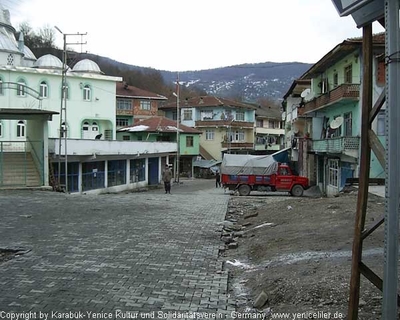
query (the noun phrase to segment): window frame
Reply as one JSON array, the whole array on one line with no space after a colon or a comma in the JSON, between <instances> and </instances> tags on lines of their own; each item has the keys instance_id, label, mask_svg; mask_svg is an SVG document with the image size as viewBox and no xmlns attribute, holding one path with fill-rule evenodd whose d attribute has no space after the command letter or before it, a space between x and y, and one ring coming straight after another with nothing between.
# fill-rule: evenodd
<instances>
[{"instance_id":1,"label":"window frame","mask_svg":"<svg viewBox=\"0 0 400 320\"><path fill-rule=\"evenodd\" d=\"M131 111L132 109L132 101L131 99L127 99L117 98L117 110L126 110Z\"/></svg>"},{"instance_id":2,"label":"window frame","mask_svg":"<svg viewBox=\"0 0 400 320\"><path fill-rule=\"evenodd\" d=\"M189 121L193 120L193 110L189 108L183 108L183 120L185 121Z\"/></svg>"},{"instance_id":3,"label":"window frame","mask_svg":"<svg viewBox=\"0 0 400 320\"><path fill-rule=\"evenodd\" d=\"M192 136L186 136L186 146L187 148L191 148L194 147L194 137Z\"/></svg>"},{"instance_id":4,"label":"window frame","mask_svg":"<svg viewBox=\"0 0 400 320\"><path fill-rule=\"evenodd\" d=\"M140 100L140 110L149 111L151 111L151 100Z\"/></svg>"},{"instance_id":5,"label":"window frame","mask_svg":"<svg viewBox=\"0 0 400 320\"><path fill-rule=\"evenodd\" d=\"M236 111L235 117L235 121L245 121L245 112L243 111Z\"/></svg>"},{"instance_id":6,"label":"window frame","mask_svg":"<svg viewBox=\"0 0 400 320\"><path fill-rule=\"evenodd\" d=\"M344 67L344 83L349 84L353 83L352 76L353 78L352 68L352 64L349 64Z\"/></svg>"},{"instance_id":7,"label":"window frame","mask_svg":"<svg viewBox=\"0 0 400 320\"><path fill-rule=\"evenodd\" d=\"M210 129L206 129L205 140L208 141L213 141L215 138L215 130Z\"/></svg>"},{"instance_id":8,"label":"window frame","mask_svg":"<svg viewBox=\"0 0 400 320\"><path fill-rule=\"evenodd\" d=\"M43 81L40 82L39 89L39 96L44 99L47 99L49 96L49 87L47 82L43 80Z\"/></svg>"},{"instance_id":9,"label":"window frame","mask_svg":"<svg viewBox=\"0 0 400 320\"><path fill-rule=\"evenodd\" d=\"M91 101L92 97L91 86L87 84L85 86L84 84L82 91L83 89L83 100L86 101Z\"/></svg>"},{"instance_id":10,"label":"window frame","mask_svg":"<svg viewBox=\"0 0 400 320\"><path fill-rule=\"evenodd\" d=\"M17 96L20 97L26 97L26 85L27 87L25 80L21 79L19 79L17 83Z\"/></svg>"},{"instance_id":11,"label":"window frame","mask_svg":"<svg viewBox=\"0 0 400 320\"><path fill-rule=\"evenodd\" d=\"M116 126L119 127L125 127L129 125L129 120L125 118L117 118L116 121Z\"/></svg>"},{"instance_id":12,"label":"window frame","mask_svg":"<svg viewBox=\"0 0 400 320\"><path fill-rule=\"evenodd\" d=\"M20 119L17 123L17 138L24 138L26 134L26 129L25 131L26 127L25 129L26 126L25 121L21 120Z\"/></svg>"}]
</instances>

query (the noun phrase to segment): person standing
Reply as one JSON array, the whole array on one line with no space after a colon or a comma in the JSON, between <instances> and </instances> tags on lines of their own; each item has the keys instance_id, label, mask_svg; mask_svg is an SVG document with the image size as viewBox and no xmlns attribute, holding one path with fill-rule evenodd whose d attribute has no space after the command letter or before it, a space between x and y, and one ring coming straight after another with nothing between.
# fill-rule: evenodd
<instances>
[{"instance_id":1,"label":"person standing","mask_svg":"<svg viewBox=\"0 0 400 320\"><path fill-rule=\"evenodd\" d=\"M216 174L216 188L221 187L221 179L219 171L217 169Z\"/></svg>"},{"instance_id":2,"label":"person standing","mask_svg":"<svg viewBox=\"0 0 400 320\"><path fill-rule=\"evenodd\" d=\"M169 193L170 195L171 188L172 172L168 164L166 164L165 169L162 174L162 179L164 183L165 192L166 194Z\"/></svg>"}]
</instances>

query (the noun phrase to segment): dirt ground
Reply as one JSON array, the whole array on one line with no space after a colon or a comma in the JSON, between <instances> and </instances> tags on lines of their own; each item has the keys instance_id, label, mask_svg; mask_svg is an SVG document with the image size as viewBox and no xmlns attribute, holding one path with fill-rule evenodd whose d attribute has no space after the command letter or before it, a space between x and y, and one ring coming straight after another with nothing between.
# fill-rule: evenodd
<instances>
[{"instance_id":1,"label":"dirt ground","mask_svg":"<svg viewBox=\"0 0 400 320\"><path fill-rule=\"evenodd\" d=\"M346 317L348 307L351 266L351 255L357 198L357 189L350 189L334 198L310 197L298 198L273 194L244 197L231 196L222 239L227 244L223 256L226 268L230 274L230 294L237 299L238 312L264 312L266 319L276 318L276 313L300 313L302 318L326 319ZM361 285L359 319L380 319L382 297L382 293L362 276ZM383 262L384 229L383 225L364 241L363 261L382 277ZM378 220L385 212L384 198L369 194L366 227ZM263 291L266 303L256 308L258 298Z\"/></svg>"}]
</instances>

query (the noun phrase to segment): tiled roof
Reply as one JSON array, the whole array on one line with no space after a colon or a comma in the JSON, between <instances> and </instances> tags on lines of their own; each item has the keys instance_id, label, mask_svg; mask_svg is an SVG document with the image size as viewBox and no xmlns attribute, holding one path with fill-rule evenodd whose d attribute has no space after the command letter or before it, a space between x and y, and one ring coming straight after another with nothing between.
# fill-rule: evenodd
<instances>
[{"instance_id":1,"label":"tiled roof","mask_svg":"<svg viewBox=\"0 0 400 320\"><path fill-rule=\"evenodd\" d=\"M134 132L140 131L143 132L165 132L176 133L177 129L177 121L173 120L163 117L157 116L149 118L141 120L141 119L136 120L133 125L121 128L117 131ZM197 134L201 134L202 132L196 129L180 124L179 127L179 133Z\"/></svg>"},{"instance_id":2,"label":"tiled roof","mask_svg":"<svg viewBox=\"0 0 400 320\"><path fill-rule=\"evenodd\" d=\"M273 119L277 119L282 120L282 113L278 107L274 106L259 106L257 110L255 111L256 115L256 117L260 117Z\"/></svg>"},{"instance_id":3,"label":"tiled roof","mask_svg":"<svg viewBox=\"0 0 400 320\"><path fill-rule=\"evenodd\" d=\"M121 97L138 98L156 99L159 100L166 100L168 99L164 96L148 91L129 85L123 82L117 82L116 89L116 95Z\"/></svg>"},{"instance_id":4,"label":"tiled roof","mask_svg":"<svg viewBox=\"0 0 400 320\"><path fill-rule=\"evenodd\" d=\"M216 107L235 108L250 109L255 110L256 108L248 104L243 103L228 99L212 96L199 96L179 101L179 108L190 107L204 108L209 107ZM172 109L176 108L177 103L178 102L174 101L163 106L160 106L160 109Z\"/></svg>"},{"instance_id":5,"label":"tiled roof","mask_svg":"<svg viewBox=\"0 0 400 320\"><path fill-rule=\"evenodd\" d=\"M299 78L302 79L309 79L317 76L334 64L353 52L361 49L362 43L362 38L350 38L337 45L316 63ZM385 46L385 33L379 33L374 35L373 36L373 49L377 49L384 50Z\"/></svg>"}]
</instances>

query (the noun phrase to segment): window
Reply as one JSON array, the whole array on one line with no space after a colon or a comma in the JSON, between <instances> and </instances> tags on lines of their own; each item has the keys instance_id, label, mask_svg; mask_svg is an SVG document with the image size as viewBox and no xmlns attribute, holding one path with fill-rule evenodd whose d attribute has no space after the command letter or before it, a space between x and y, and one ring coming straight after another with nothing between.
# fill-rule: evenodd
<instances>
[{"instance_id":1,"label":"window","mask_svg":"<svg viewBox=\"0 0 400 320\"><path fill-rule=\"evenodd\" d=\"M344 114L344 136L352 136L352 113L350 112Z\"/></svg>"},{"instance_id":2,"label":"window","mask_svg":"<svg viewBox=\"0 0 400 320\"><path fill-rule=\"evenodd\" d=\"M99 127L97 123L95 122L93 122L92 125L92 131L94 132L98 132L99 131Z\"/></svg>"},{"instance_id":3,"label":"window","mask_svg":"<svg viewBox=\"0 0 400 320\"><path fill-rule=\"evenodd\" d=\"M186 139L186 147L193 147L194 145L194 141L193 136L187 136Z\"/></svg>"},{"instance_id":4,"label":"window","mask_svg":"<svg viewBox=\"0 0 400 320\"><path fill-rule=\"evenodd\" d=\"M245 140L245 136L244 131L234 131L229 134L230 138L230 141L236 141L240 142Z\"/></svg>"},{"instance_id":5,"label":"window","mask_svg":"<svg viewBox=\"0 0 400 320\"><path fill-rule=\"evenodd\" d=\"M277 121L269 120L268 124L268 128L275 129L279 129L279 122Z\"/></svg>"},{"instance_id":6,"label":"window","mask_svg":"<svg viewBox=\"0 0 400 320\"><path fill-rule=\"evenodd\" d=\"M106 129L108 130L104 130L105 140L112 140L112 130Z\"/></svg>"},{"instance_id":7,"label":"window","mask_svg":"<svg viewBox=\"0 0 400 320\"><path fill-rule=\"evenodd\" d=\"M129 141L130 140L130 136L128 135L124 135L123 138L124 141Z\"/></svg>"},{"instance_id":8,"label":"window","mask_svg":"<svg viewBox=\"0 0 400 320\"><path fill-rule=\"evenodd\" d=\"M328 172L329 170L328 177L328 184L335 187L340 187L338 186L339 178L338 180L339 172L339 160L335 159L329 159L328 162Z\"/></svg>"},{"instance_id":9,"label":"window","mask_svg":"<svg viewBox=\"0 0 400 320\"><path fill-rule=\"evenodd\" d=\"M84 122L82 129L84 131L89 131L89 123L88 122Z\"/></svg>"},{"instance_id":10,"label":"window","mask_svg":"<svg viewBox=\"0 0 400 320\"><path fill-rule=\"evenodd\" d=\"M377 116L377 135L380 136L384 136L385 134L385 129L386 131L385 124L385 110L380 110Z\"/></svg>"},{"instance_id":11,"label":"window","mask_svg":"<svg viewBox=\"0 0 400 320\"><path fill-rule=\"evenodd\" d=\"M351 64L347 66L344 69L344 79L345 83L352 83L352 66Z\"/></svg>"},{"instance_id":12,"label":"window","mask_svg":"<svg viewBox=\"0 0 400 320\"><path fill-rule=\"evenodd\" d=\"M140 109L143 110L151 110L151 101L149 100L141 100L140 103Z\"/></svg>"},{"instance_id":13,"label":"window","mask_svg":"<svg viewBox=\"0 0 400 320\"><path fill-rule=\"evenodd\" d=\"M337 128L329 128L329 132L330 138L339 137L340 137L342 133L341 134L341 130L342 126L341 126ZM338 118L340 116L335 116L334 119Z\"/></svg>"},{"instance_id":14,"label":"window","mask_svg":"<svg viewBox=\"0 0 400 320\"><path fill-rule=\"evenodd\" d=\"M256 126L260 128L264 127L263 126L263 120L256 120Z\"/></svg>"},{"instance_id":15,"label":"window","mask_svg":"<svg viewBox=\"0 0 400 320\"><path fill-rule=\"evenodd\" d=\"M338 74L336 71L333 76L333 86L335 89L338 85Z\"/></svg>"},{"instance_id":16,"label":"window","mask_svg":"<svg viewBox=\"0 0 400 320\"><path fill-rule=\"evenodd\" d=\"M133 160L130 160L130 183L142 181L145 181L145 159L137 159Z\"/></svg>"},{"instance_id":17,"label":"window","mask_svg":"<svg viewBox=\"0 0 400 320\"><path fill-rule=\"evenodd\" d=\"M40 87L39 94L41 98L48 98L48 84L44 81L43 80L40 84Z\"/></svg>"},{"instance_id":18,"label":"window","mask_svg":"<svg viewBox=\"0 0 400 320\"><path fill-rule=\"evenodd\" d=\"M20 80L18 81L17 90L17 95L21 97L25 97L26 94L25 89L26 85L24 80Z\"/></svg>"},{"instance_id":19,"label":"window","mask_svg":"<svg viewBox=\"0 0 400 320\"><path fill-rule=\"evenodd\" d=\"M90 101L91 99L91 89L89 85L85 85L83 89L83 100L86 101Z\"/></svg>"},{"instance_id":20,"label":"window","mask_svg":"<svg viewBox=\"0 0 400 320\"><path fill-rule=\"evenodd\" d=\"M201 111L200 114L200 118L202 121L205 120L212 120L213 118L213 111L211 110L207 110L209 111Z\"/></svg>"},{"instance_id":21,"label":"window","mask_svg":"<svg viewBox=\"0 0 400 320\"><path fill-rule=\"evenodd\" d=\"M245 113L241 111L237 111L236 114L236 119L234 120L240 121L244 121L245 119Z\"/></svg>"},{"instance_id":22,"label":"window","mask_svg":"<svg viewBox=\"0 0 400 320\"><path fill-rule=\"evenodd\" d=\"M128 99L117 99L117 109L120 110L131 110L132 108L132 101Z\"/></svg>"},{"instance_id":23,"label":"window","mask_svg":"<svg viewBox=\"0 0 400 320\"><path fill-rule=\"evenodd\" d=\"M17 137L25 137L25 122L21 120L19 122L18 120L17 127Z\"/></svg>"},{"instance_id":24,"label":"window","mask_svg":"<svg viewBox=\"0 0 400 320\"><path fill-rule=\"evenodd\" d=\"M2 137L3 128L2 127L2 123L0 120L0 137Z\"/></svg>"},{"instance_id":25,"label":"window","mask_svg":"<svg viewBox=\"0 0 400 320\"><path fill-rule=\"evenodd\" d=\"M192 110L190 109L183 109L183 120L192 120Z\"/></svg>"},{"instance_id":26,"label":"window","mask_svg":"<svg viewBox=\"0 0 400 320\"><path fill-rule=\"evenodd\" d=\"M215 134L214 130L206 130L206 140L214 140L214 134Z\"/></svg>"},{"instance_id":27,"label":"window","mask_svg":"<svg viewBox=\"0 0 400 320\"><path fill-rule=\"evenodd\" d=\"M128 119L124 119L118 118L116 120L116 126L122 127L127 126L128 126L129 122L128 124Z\"/></svg>"},{"instance_id":28,"label":"window","mask_svg":"<svg viewBox=\"0 0 400 320\"><path fill-rule=\"evenodd\" d=\"M108 185L109 187L113 186L122 185L126 183L126 160L111 160L113 161L108 161L108 166L107 170L108 170L107 174L108 178Z\"/></svg>"},{"instance_id":29,"label":"window","mask_svg":"<svg viewBox=\"0 0 400 320\"><path fill-rule=\"evenodd\" d=\"M3 80L4 79L0 78L0 95L3 95L4 94L3 87Z\"/></svg>"}]
</instances>

